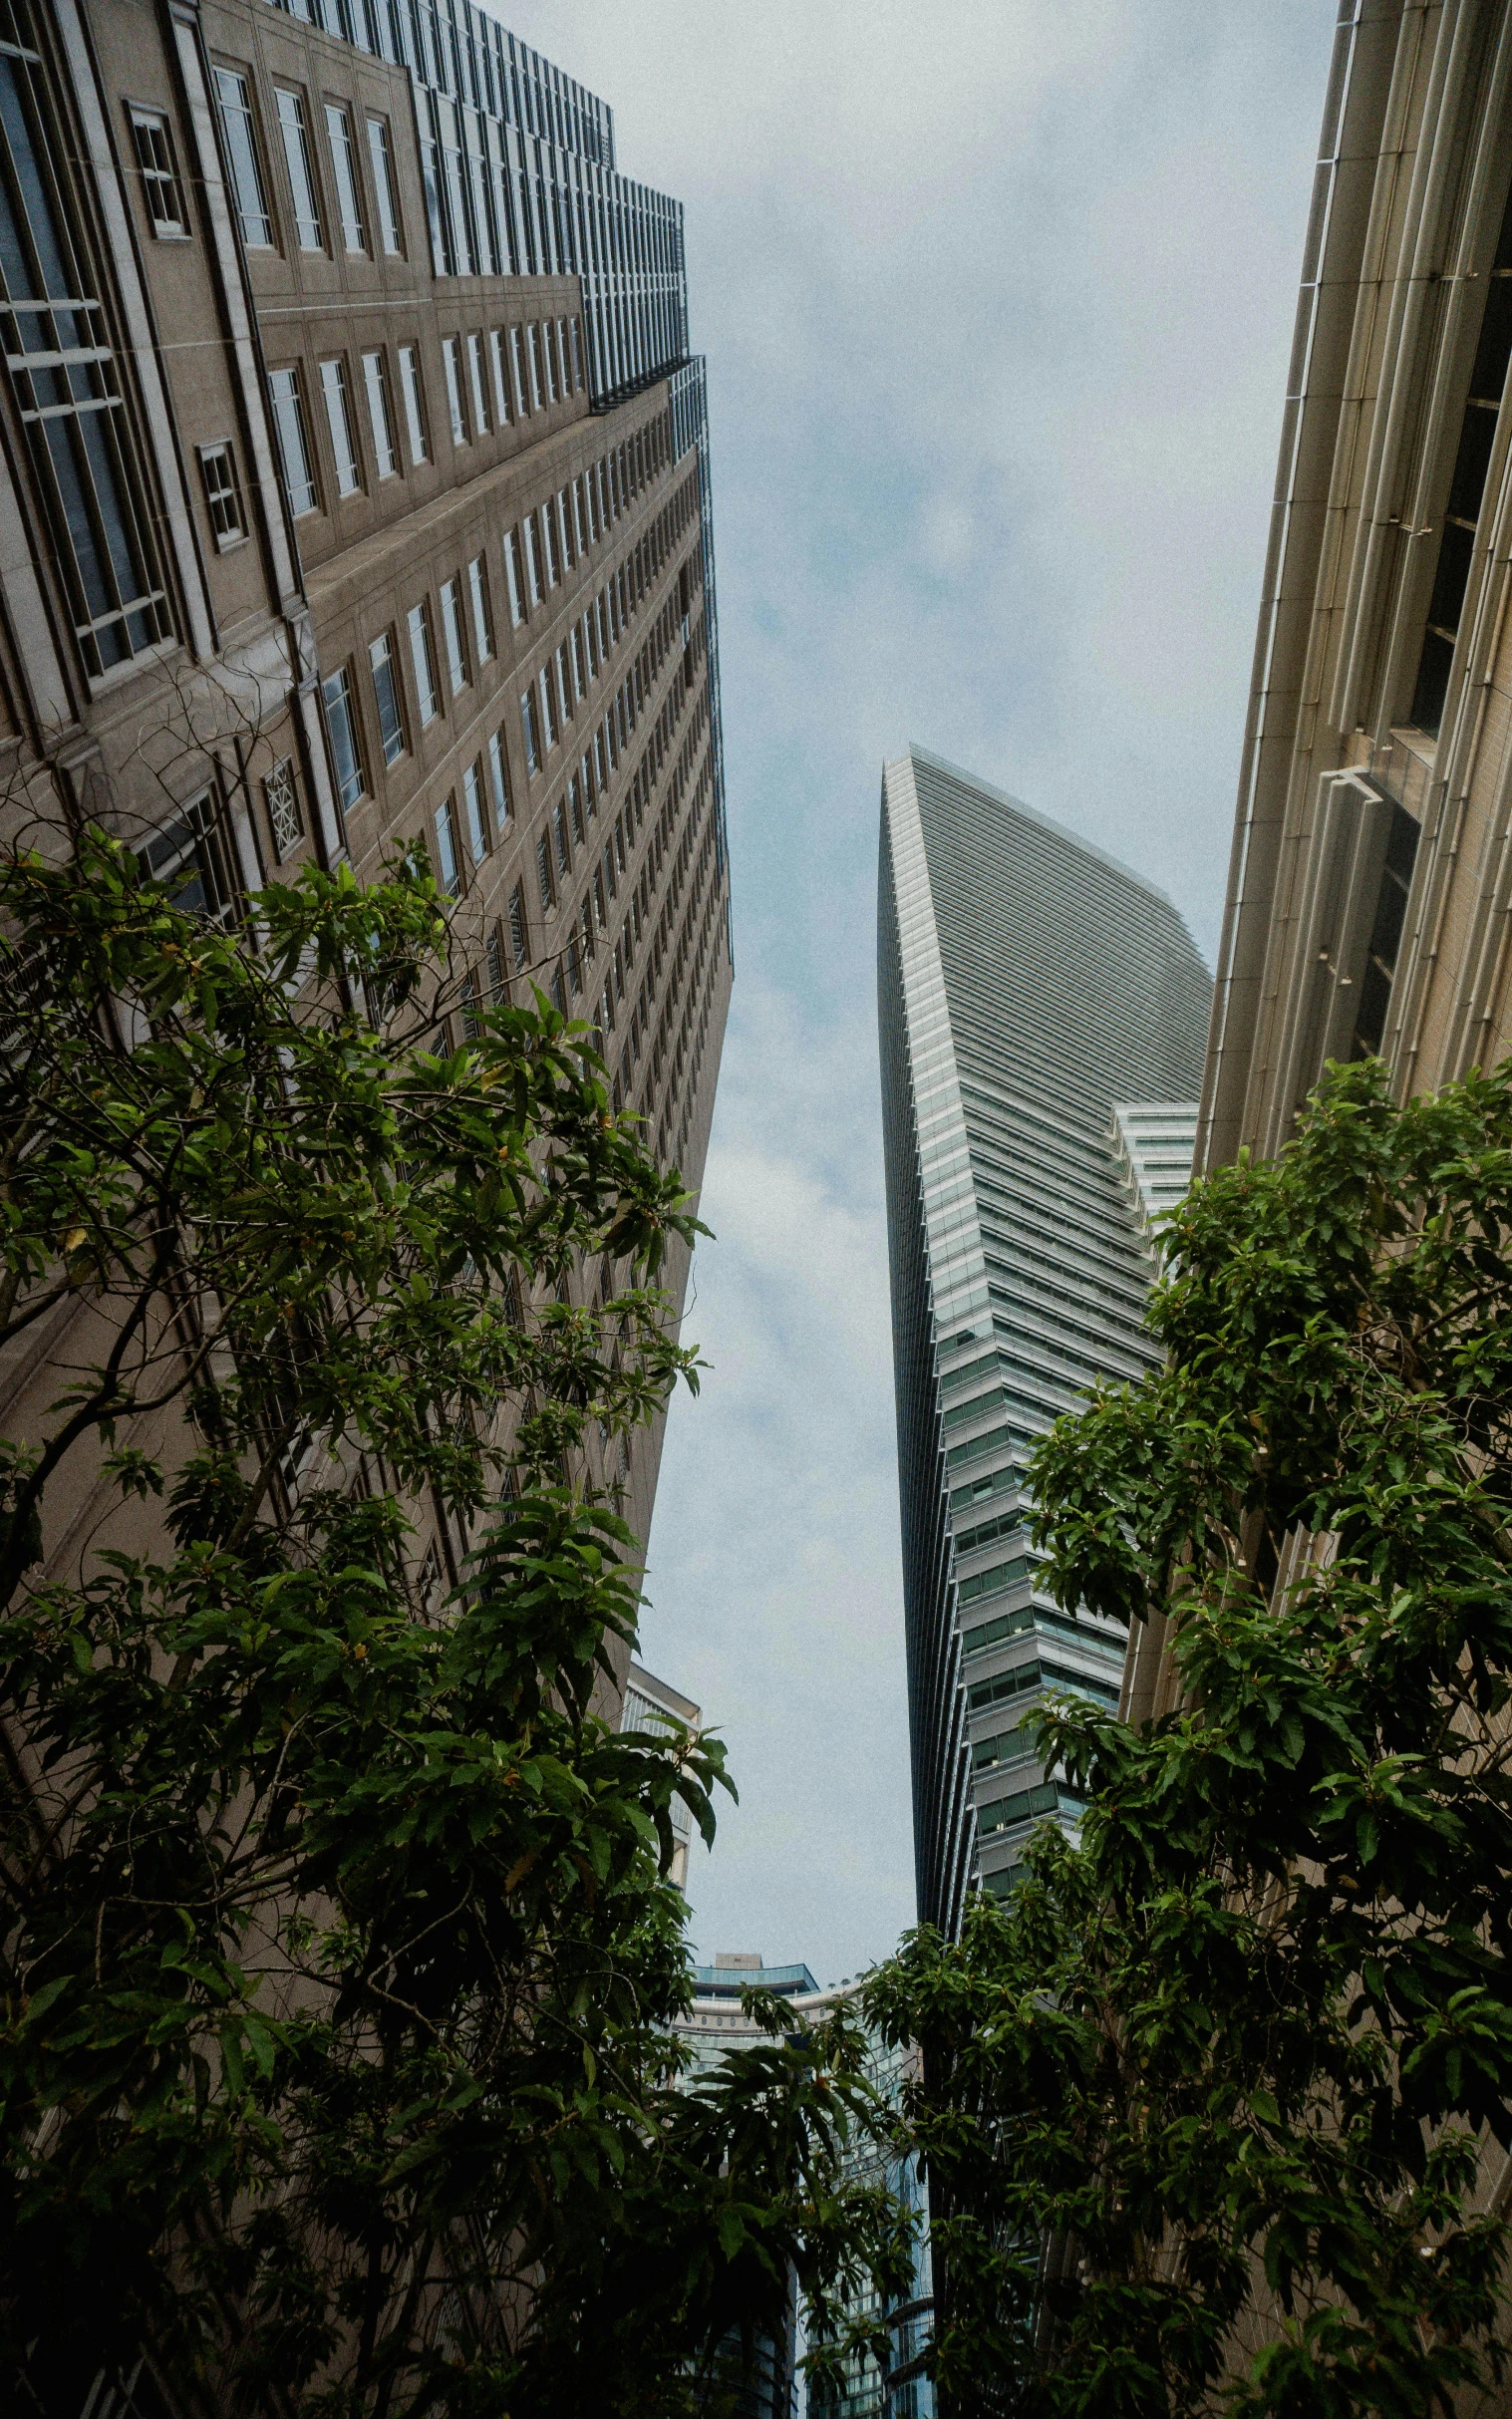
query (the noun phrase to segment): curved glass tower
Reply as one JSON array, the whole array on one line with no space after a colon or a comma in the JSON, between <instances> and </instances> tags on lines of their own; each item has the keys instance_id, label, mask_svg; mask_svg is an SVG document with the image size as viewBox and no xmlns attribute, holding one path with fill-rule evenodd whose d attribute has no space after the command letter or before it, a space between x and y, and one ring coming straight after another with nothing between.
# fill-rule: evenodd
<instances>
[{"instance_id":1,"label":"curved glass tower","mask_svg":"<svg viewBox=\"0 0 1512 2419\"><path fill-rule=\"evenodd\" d=\"M1212 985L1178 912L1152 884L1021 803L917 748L883 768L879 901L879 1008L919 1918L954 1933L969 1883L1006 1890L1033 1824L1048 1814L1074 1822L1079 1801L1036 1756L1019 1727L1042 1687L1073 1688L1116 1703L1126 1639L1091 1616L1068 1617L1037 1591L1022 1471L1036 1438L1100 1379L1136 1378L1153 1358L1140 1321L1154 1266L1113 1110L1116 1103L1185 1104L1187 1129L1202 1070Z\"/></svg>"}]
</instances>

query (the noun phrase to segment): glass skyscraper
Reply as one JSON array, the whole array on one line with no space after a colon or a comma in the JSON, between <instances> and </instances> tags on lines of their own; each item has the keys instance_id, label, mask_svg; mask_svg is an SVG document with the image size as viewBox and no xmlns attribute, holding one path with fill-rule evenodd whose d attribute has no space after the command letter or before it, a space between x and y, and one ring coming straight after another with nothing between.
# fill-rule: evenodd
<instances>
[{"instance_id":1,"label":"glass skyscraper","mask_svg":"<svg viewBox=\"0 0 1512 2419\"><path fill-rule=\"evenodd\" d=\"M883 770L879 896L879 1009L919 1918L954 1932L969 1884L1006 1891L1037 1819L1076 1820L1079 1801L1038 1757L1019 1726L1045 1686L1117 1702L1126 1638L1106 1622L1061 1611L1037 1589L1023 1468L1038 1437L1100 1380L1136 1379L1153 1360L1141 1319L1154 1268L1114 1106L1135 1101L1145 1116L1167 1102L1187 1129L1202 1070L1212 985L1178 912L1152 884L1027 806L915 747Z\"/></svg>"}]
</instances>

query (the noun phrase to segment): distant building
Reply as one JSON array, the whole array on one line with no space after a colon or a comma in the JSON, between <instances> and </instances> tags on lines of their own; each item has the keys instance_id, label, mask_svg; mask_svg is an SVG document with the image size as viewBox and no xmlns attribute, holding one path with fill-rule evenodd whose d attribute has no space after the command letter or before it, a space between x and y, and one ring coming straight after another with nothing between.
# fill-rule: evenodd
<instances>
[{"instance_id":1,"label":"distant building","mask_svg":"<svg viewBox=\"0 0 1512 2419\"><path fill-rule=\"evenodd\" d=\"M627 1680L621 1723L622 1732L671 1735L681 1728L698 1735L703 1719L701 1708L632 1660ZM676 1846L670 1877L678 1889L686 1894L689 1858L693 1833L693 1817L683 1800L675 1799L670 1813Z\"/></svg>"},{"instance_id":2,"label":"distant building","mask_svg":"<svg viewBox=\"0 0 1512 2419\"><path fill-rule=\"evenodd\" d=\"M890 2159L873 2145L858 2142L852 2154L854 2171L868 2179L881 2178L921 2218L913 2286L907 2298L889 2310L887 2320L892 2349L886 2376L870 2359L856 2365L838 2394L808 2386L805 2405L806 2419L935 2419L934 2388L922 2372L931 2332L933 2310L927 2193L914 2161ZM749 1986L769 1990L790 2002L795 2026L818 2020L855 1987L822 1990L806 1965L766 1966L758 1953L720 1953L712 1965L695 1968L695 2008L683 2027L695 2050L694 2081L731 2051L755 2046L767 2037L743 2012L740 1995ZM777 2346L760 2346L748 2419L767 2419L768 2412L787 2418L788 2406L781 2401L782 2364ZM895 2101L914 2053L887 2049L877 2042L872 2051L871 2077ZM789 2397L798 2392L795 2355L787 2361Z\"/></svg>"},{"instance_id":3,"label":"distant building","mask_svg":"<svg viewBox=\"0 0 1512 2419\"><path fill-rule=\"evenodd\" d=\"M1108 1137L1115 1102L1187 1102L1197 1090L1212 987L1179 913L1152 883L1003 792L916 748L883 768L878 980L918 1906L920 1918L953 1933L969 1886L1010 1889L1029 1831L1048 1815L1073 1824L1082 1803L1024 1737L1022 1719L1046 1685L1117 1704L1125 1651L1124 1631L1091 1615L1066 1615L1038 1587L1023 1470L1038 1438L1101 1380L1138 1379L1156 1359L1142 1319L1153 1270L1140 1175L1153 1203L1177 1170L1155 1167L1154 1130L1130 1128L1124 1168Z\"/></svg>"}]
</instances>

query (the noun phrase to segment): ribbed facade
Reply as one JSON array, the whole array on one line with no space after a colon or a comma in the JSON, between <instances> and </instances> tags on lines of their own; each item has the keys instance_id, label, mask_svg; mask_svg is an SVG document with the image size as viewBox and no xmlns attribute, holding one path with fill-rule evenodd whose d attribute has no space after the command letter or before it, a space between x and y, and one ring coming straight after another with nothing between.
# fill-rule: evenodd
<instances>
[{"instance_id":1,"label":"ribbed facade","mask_svg":"<svg viewBox=\"0 0 1512 2419\"><path fill-rule=\"evenodd\" d=\"M879 1008L919 1918L954 1932L970 1880L1006 1889L1030 1828L1047 1813L1074 1821L1078 1803L1024 1742L1018 1726L1044 1686L1068 1687L1116 1703L1125 1640L1110 1625L1062 1613L1036 1591L1022 1470L1037 1437L1101 1379L1137 1378L1152 1358L1141 1325L1152 1265L1110 1139L1114 1102L1191 1102L1200 1077L1212 987L1178 912L1149 883L1015 800L915 748L884 767L879 892Z\"/></svg>"}]
</instances>

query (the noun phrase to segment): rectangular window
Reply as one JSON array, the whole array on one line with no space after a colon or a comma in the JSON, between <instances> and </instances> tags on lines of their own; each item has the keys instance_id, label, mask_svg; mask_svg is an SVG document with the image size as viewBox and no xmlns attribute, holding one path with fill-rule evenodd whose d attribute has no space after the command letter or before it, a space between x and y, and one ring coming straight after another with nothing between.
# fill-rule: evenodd
<instances>
[{"instance_id":1,"label":"rectangular window","mask_svg":"<svg viewBox=\"0 0 1512 2419\"><path fill-rule=\"evenodd\" d=\"M536 857L539 892L543 914L549 914L554 907L555 899L553 878L547 838L542 832L536 839Z\"/></svg>"},{"instance_id":2,"label":"rectangular window","mask_svg":"<svg viewBox=\"0 0 1512 2419\"><path fill-rule=\"evenodd\" d=\"M504 998L506 985L500 928L496 924L488 930L485 946L489 997L496 1003Z\"/></svg>"},{"instance_id":3,"label":"rectangular window","mask_svg":"<svg viewBox=\"0 0 1512 2419\"><path fill-rule=\"evenodd\" d=\"M269 383L274 421L278 437L283 472L291 512L296 519L319 508L305 420L298 368L291 367L270 372Z\"/></svg>"},{"instance_id":4,"label":"rectangular window","mask_svg":"<svg viewBox=\"0 0 1512 2419\"><path fill-rule=\"evenodd\" d=\"M493 654L493 633L485 556L480 553L469 560L468 571L476 659L480 664L489 661Z\"/></svg>"},{"instance_id":5,"label":"rectangular window","mask_svg":"<svg viewBox=\"0 0 1512 2419\"><path fill-rule=\"evenodd\" d=\"M356 150L349 113L344 107L326 103L325 114L333 163L343 243L348 254L366 254L367 244L361 209Z\"/></svg>"},{"instance_id":6,"label":"rectangular window","mask_svg":"<svg viewBox=\"0 0 1512 2419\"><path fill-rule=\"evenodd\" d=\"M213 74L236 206L244 244L251 249L273 248L274 234L257 151L248 78L231 70L216 67Z\"/></svg>"},{"instance_id":7,"label":"rectangular window","mask_svg":"<svg viewBox=\"0 0 1512 2419\"><path fill-rule=\"evenodd\" d=\"M201 474L210 524L217 550L224 551L243 541L247 534L232 446L228 440L199 448Z\"/></svg>"},{"instance_id":8,"label":"rectangular window","mask_svg":"<svg viewBox=\"0 0 1512 2419\"><path fill-rule=\"evenodd\" d=\"M428 608L423 602L408 611L408 623L421 726L425 728L438 717L440 709Z\"/></svg>"},{"instance_id":9,"label":"rectangular window","mask_svg":"<svg viewBox=\"0 0 1512 2419\"><path fill-rule=\"evenodd\" d=\"M442 888L449 896L457 897L462 887L460 854L457 838L454 802L450 795L436 810L434 818L437 849L438 877Z\"/></svg>"},{"instance_id":10,"label":"rectangular window","mask_svg":"<svg viewBox=\"0 0 1512 2419\"><path fill-rule=\"evenodd\" d=\"M157 833L138 855L144 874L165 889L170 904L181 913L197 914L222 925L230 923L236 899L218 800L212 790L190 804L171 824Z\"/></svg>"},{"instance_id":11,"label":"rectangular window","mask_svg":"<svg viewBox=\"0 0 1512 2419\"><path fill-rule=\"evenodd\" d=\"M515 627L521 626L525 618L524 587L524 570L519 532L517 527L510 527L505 542L505 564L510 608L511 624Z\"/></svg>"},{"instance_id":12,"label":"rectangular window","mask_svg":"<svg viewBox=\"0 0 1512 2419\"><path fill-rule=\"evenodd\" d=\"M558 531L554 499L549 499L540 509L545 532L547 568L551 585L559 584L562 576Z\"/></svg>"},{"instance_id":13,"label":"rectangular window","mask_svg":"<svg viewBox=\"0 0 1512 2419\"><path fill-rule=\"evenodd\" d=\"M532 409L539 411L543 405L543 384L541 333L539 323L530 323L528 330L529 343L528 356Z\"/></svg>"},{"instance_id":14,"label":"rectangular window","mask_svg":"<svg viewBox=\"0 0 1512 2419\"><path fill-rule=\"evenodd\" d=\"M406 752L402 702L393 633L389 630L372 642L369 649L370 664L378 713L379 732L385 762L391 765Z\"/></svg>"},{"instance_id":15,"label":"rectangular window","mask_svg":"<svg viewBox=\"0 0 1512 2419\"><path fill-rule=\"evenodd\" d=\"M523 417L530 411L530 404L521 331L517 326L509 329L509 341L514 373L514 384L518 417Z\"/></svg>"},{"instance_id":16,"label":"rectangular window","mask_svg":"<svg viewBox=\"0 0 1512 2419\"><path fill-rule=\"evenodd\" d=\"M293 206L297 242L301 250L318 252L324 249L314 173L302 97L281 86L274 91Z\"/></svg>"},{"instance_id":17,"label":"rectangular window","mask_svg":"<svg viewBox=\"0 0 1512 2419\"><path fill-rule=\"evenodd\" d=\"M378 476L380 480L398 473L400 465L390 407L385 358L381 349L362 353L362 363L371 435Z\"/></svg>"},{"instance_id":18,"label":"rectangular window","mask_svg":"<svg viewBox=\"0 0 1512 2419\"><path fill-rule=\"evenodd\" d=\"M558 333L557 322L553 320L545 323L545 353L548 390L552 403L560 399L560 385L558 355Z\"/></svg>"},{"instance_id":19,"label":"rectangular window","mask_svg":"<svg viewBox=\"0 0 1512 2419\"><path fill-rule=\"evenodd\" d=\"M369 151L382 245L385 253L392 256L401 254L403 250L389 131L385 120L370 116L367 120Z\"/></svg>"},{"instance_id":20,"label":"rectangular window","mask_svg":"<svg viewBox=\"0 0 1512 2419\"><path fill-rule=\"evenodd\" d=\"M336 471L338 496L346 497L360 490L362 482L354 433L352 427L344 362L338 358L320 362L320 377Z\"/></svg>"},{"instance_id":21,"label":"rectangular window","mask_svg":"<svg viewBox=\"0 0 1512 2419\"><path fill-rule=\"evenodd\" d=\"M564 641L555 651L557 701L559 708L559 719L563 726L570 717L571 709L567 649Z\"/></svg>"},{"instance_id":22,"label":"rectangular window","mask_svg":"<svg viewBox=\"0 0 1512 2419\"><path fill-rule=\"evenodd\" d=\"M454 335L443 339L444 365L454 447L460 447L469 442L462 391L460 338Z\"/></svg>"},{"instance_id":23,"label":"rectangular window","mask_svg":"<svg viewBox=\"0 0 1512 2419\"><path fill-rule=\"evenodd\" d=\"M565 563L569 567L575 564L576 554L569 488L559 490L555 499L555 508L560 527L563 552Z\"/></svg>"},{"instance_id":24,"label":"rectangular window","mask_svg":"<svg viewBox=\"0 0 1512 2419\"><path fill-rule=\"evenodd\" d=\"M474 429L479 435L489 433L490 423L482 335L476 331L467 336L467 353Z\"/></svg>"},{"instance_id":25,"label":"rectangular window","mask_svg":"<svg viewBox=\"0 0 1512 2419\"><path fill-rule=\"evenodd\" d=\"M598 651L598 614L591 605L588 613L584 616L582 625L589 682L596 678L600 667Z\"/></svg>"},{"instance_id":26,"label":"rectangular window","mask_svg":"<svg viewBox=\"0 0 1512 2419\"><path fill-rule=\"evenodd\" d=\"M323 682L323 696L340 802L344 814L362 795L366 786L358 742L350 679L344 667Z\"/></svg>"},{"instance_id":27,"label":"rectangular window","mask_svg":"<svg viewBox=\"0 0 1512 2419\"><path fill-rule=\"evenodd\" d=\"M463 776L463 800L466 832L474 864L480 864L491 847L486 810L482 763L479 757L468 765Z\"/></svg>"},{"instance_id":28,"label":"rectangular window","mask_svg":"<svg viewBox=\"0 0 1512 2419\"><path fill-rule=\"evenodd\" d=\"M467 682L469 674L459 579L454 577L442 583L441 596L444 635L451 691L454 697Z\"/></svg>"},{"instance_id":29,"label":"rectangular window","mask_svg":"<svg viewBox=\"0 0 1512 2419\"><path fill-rule=\"evenodd\" d=\"M527 768L532 775L540 769L541 754L538 739L536 715L533 690L527 690L520 698L521 721Z\"/></svg>"},{"instance_id":30,"label":"rectangular window","mask_svg":"<svg viewBox=\"0 0 1512 2419\"><path fill-rule=\"evenodd\" d=\"M412 465L419 465L429 460L428 434L419 351L417 344L404 344L398 348Z\"/></svg>"},{"instance_id":31,"label":"rectangular window","mask_svg":"<svg viewBox=\"0 0 1512 2419\"><path fill-rule=\"evenodd\" d=\"M187 216L166 118L159 113L133 107L128 112L149 220L154 237L171 240L188 236Z\"/></svg>"},{"instance_id":32,"label":"rectangular window","mask_svg":"<svg viewBox=\"0 0 1512 2419\"><path fill-rule=\"evenodd\" d=\"M489 346L496 421L500 427L508 425L513 418L503 329L495 328L489 332Z\"/></svg>"},{"instance_id":33,"label":"rectangular window","mask_svg":"<svg viewBox=\"0 0 1512 2419\"><path fill-rule=\"evenodd\" d=\"M570 323L571 348L573 372L574 389L581 392L585 384L580 331L580 320L575 316Z\"/></svg>"},{"instance_id":34,"label":"rectangular window","mask_svg":"<svg viewBox=\"0 0 1512 2419\"><path fill-rule=\"evenodd\" d=\"M552 808L552 829L555 842L556 859L560 871L564 876L570 873L571 862L564 811L562 802L559 798Z\"/></svg>"},{"instance_id":35,"label":"rectangular window","mask_svg":"<svg viewBox=\"0 0 1512 2419\"><path fill-rule=\"evenodd\" d=\"M583 631L583 624L575 624L571 636L571 656L574 696L579 702L586 695L587 677Z\"/></svg>"},{"instance_id":36,"label":"rectangular window","mask_svg":"<svg viewBox=\"0 0 1512 2419\"><path fill-rule=\"evenodd\" d=\"M532 512L525 517L524 527L529 576L530 601L535 604L541 603L545 594L541 566L541 552L536 513Z\"/></svg>"},{"instance_id":37,"label":"rectangular window","mask_svg":"<svg viewBox=\"0 0 1512 2419\"><path fill-rule=\"evenodd\" d=\"M502 731L495 731L488 742L488 767L495 825L501 835L506 828L511 810Z\"/></svg>"},{"instance_id":38,"label":"rectangular window","mask_svg":"<svg viewBox=\"0 0 1512 2419\"><path fill-rule=\"evenodd\" d=\"M549 664L540 671L539 688L542 710L542 725L548 752L556 745L559 737L554 694L554 682Z\"/></svg>"},{"instance_id":39,"label":"rectangular window","mask_svg":"<svg viewBox=\"0 0 1512 2419\"><path fill-rule=\"evenodd\" d=\"M522 886L517 882L511 894L508 913L509 937L515 973L523 972L528 962L529 948L528 923Z\"/></svg>"}]
</instances>

